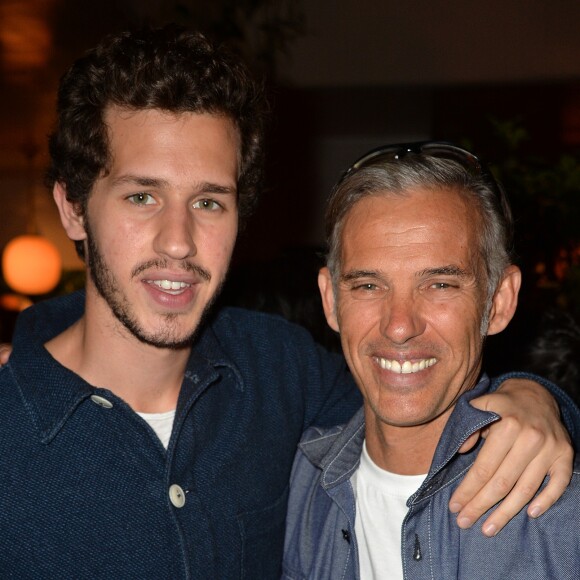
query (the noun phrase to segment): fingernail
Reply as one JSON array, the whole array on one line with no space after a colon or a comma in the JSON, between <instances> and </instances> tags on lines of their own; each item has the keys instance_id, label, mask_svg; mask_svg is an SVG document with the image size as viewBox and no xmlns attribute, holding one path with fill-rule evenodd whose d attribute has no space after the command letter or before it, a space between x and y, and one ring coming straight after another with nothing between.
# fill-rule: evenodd
<instances>
[{"instance_id":1,"label":"fingernail","mask_svg":"<svg viewBox=\"0 0 580 580\"><path fill-rule=\"evenodd\" d=\"M530 510L529 514L532 518L536 518L541 515L541 510L540 506L533 506Z\"/></svg>"},{"instance_id":2,"label":"fingernail","mask_svg":"<svg viewBox=\"0 0 580 580\"><path fill-rule=\"evenodd\" d=\"M452 502L454 503L450 503L449 508L452 513L458 513L461 509L462 508L461 504L457 502Z\"/></svg>"},{"instance_id":3,"label":"fingernail","mask_svg":"<svg viewBox=\"0 0 580 580\"><path fill-rule=\"evenodd\" d=\"M491 537L495 536L497 533L497 526L493 524L488 524L483 527L483 532L486 536Z\"/></svg>"},{"instance_id":4,"label":"fingernail","mask_svg":"<svg viewBox=\"0 0 580 580\"><path fill-rule=\"evenodd\" d=\"M465 529L471 527L472 523L472 521L467 517L463 516L463 517L458 518L457 522L460 528Z\"/></svg>"}]
</instances>

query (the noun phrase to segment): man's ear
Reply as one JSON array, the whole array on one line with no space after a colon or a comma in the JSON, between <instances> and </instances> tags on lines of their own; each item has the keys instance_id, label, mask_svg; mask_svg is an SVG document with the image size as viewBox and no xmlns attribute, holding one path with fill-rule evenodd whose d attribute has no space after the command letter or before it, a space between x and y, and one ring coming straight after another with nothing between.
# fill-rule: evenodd
<instances>
[{"instance_id":1,"label":"man's ear","mask_svg":"<svg viewBox=\"0 0 580 580\"><path fill-rule=\"evenodd\" d=\"M506 268L500 284L495 293L492 304L487 335L497 334L505 329L514 315L517 307L518 295L521 284L521 271L516 265L511 265Z\"/></svg>"},{"instance_id":2,"label":"man's ear","mask_svg":"<svg viewBox=\"0 0 580 580\"><path fill-rule=\"evenodd\" d=\"M339 327L336 314L334 289L330 272L326 266L320 269L318 276L318 284L321 295L323 307L328 325L335 331L339 333Z\"/></svg>"},{"instance_id":3,"label":"man's ear","mask_svg":"<svg viewBox=\"0 0 580 580\"><path fill-rule=\"evenodd\" d=\"M58 182L54 184L53 192L53 196L57 206L62 224L69 238L74 241L80 241L86 239L86 232L84 226L84 219L77 210L77 206L67 199L66 190L64 184Z\"/></svg>"}]
</instances>

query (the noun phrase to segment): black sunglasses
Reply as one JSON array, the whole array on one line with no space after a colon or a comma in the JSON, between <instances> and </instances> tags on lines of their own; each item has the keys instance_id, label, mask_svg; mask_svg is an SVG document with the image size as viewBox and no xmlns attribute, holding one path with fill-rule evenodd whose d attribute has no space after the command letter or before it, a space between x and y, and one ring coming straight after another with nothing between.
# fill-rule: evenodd
<instances>
[{"instance_id":1,"label":"black sunglasses","mask_svg":"<svg viewBox=\"0 0 580 580\"><path fill-rule=\"evenodd\" d=\"M421 141L419 142L401 143L382 146L369 151L352 164L341 177L340 181L344 180L350 174L362 168L371 166L386 161L395 161L400 160L409 155L419 155L455 161L468 171L471 175L483 177L502 201L506 198L503 190L485 163L473 153L452 143L443 141Z\"/></svg>"},{"instance_id":2,"label":"black sunglasses","mask_svg":"<svg viewBox=\"0 0 580 580\"><path fill-rule=\"evenodd\" d=\"M455 162L468 171L470 175L480 178L493 192L500 212L504 215L506 224L508 239L512 240L513 232L512 216L510 206L503 188L495 178L486 164L473 153L452 143L443 141L421 141L415 142L394 144L382 146L369 151L352 164L341 177L337 185L341 184L343 180L360 169L379 164L383 162L398 161L409 155L416 155L450 160Z\"/></svg>"}]
</instances>

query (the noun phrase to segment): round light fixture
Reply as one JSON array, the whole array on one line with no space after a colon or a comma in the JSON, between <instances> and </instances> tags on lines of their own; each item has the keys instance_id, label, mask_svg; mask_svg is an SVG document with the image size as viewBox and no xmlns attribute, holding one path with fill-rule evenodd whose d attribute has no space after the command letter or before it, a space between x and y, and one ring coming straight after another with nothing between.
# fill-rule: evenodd
<instances>
[{"instance_id":1,"label":"round light fixture","mask_svg":"<svg viewBox=\"0 0 580 580\"><path fill-rule=\"evenodd\" d=\"M38 295L47 293L55 288L61 278L62 259L55 245L47 239L38 235L22 235L13 239L6 245L2 257L2 268L5 282L15 291L27 295Z\"/></svg>"}]
</instances>

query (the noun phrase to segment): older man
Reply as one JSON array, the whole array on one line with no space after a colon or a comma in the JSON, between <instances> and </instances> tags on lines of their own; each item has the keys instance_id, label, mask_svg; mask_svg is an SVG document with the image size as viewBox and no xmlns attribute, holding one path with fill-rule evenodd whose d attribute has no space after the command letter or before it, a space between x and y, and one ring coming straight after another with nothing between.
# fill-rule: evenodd
<instances>
[{"instance_id":1,"label":"older man","mask_svg":"<svg viewBox=\"0 0 580 580\"><path fill-rule=\"evenodd\" d=\"M507 525L502 534L487 539L473 530L459 530L447 508L452 495L478 454L458 455L459 446L476 431L501 419L495 414L474 409L468 402L490 390L490 381L482 371L482 355L485 337L503 331L515 312L522 275L510 259L512 219L502 188L474 155L450 144L432 142L390 146L373 151L354 164L337 185L327 208L328 266L320 271L319 283L327 321L340 335L344 353L364 400L363 409L345 426L327 430L313 428L304 435L293 469L283 571L288 578L485 579L577 579L580 569L580 475L577 464L572 484L550 513L530 520L523 511Z\"/></svg>"}]
</instances>

